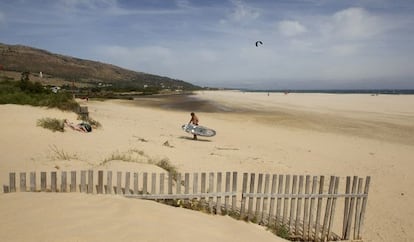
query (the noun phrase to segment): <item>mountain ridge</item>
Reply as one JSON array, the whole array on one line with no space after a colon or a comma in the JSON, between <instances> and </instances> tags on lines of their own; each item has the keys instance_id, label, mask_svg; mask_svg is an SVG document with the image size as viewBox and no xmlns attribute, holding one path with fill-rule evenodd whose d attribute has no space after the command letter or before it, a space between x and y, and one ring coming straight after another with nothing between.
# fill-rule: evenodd
<instances>
[{"instance_id":1,"label":"mountain ridge","mask_svg":"<svg viewBox=\"0 0 414 242\"><path fill-rule=\"evenodd\" d=\"M42 74L49 77L60 78L67 81L71 81L79 83L109 83L115 86L137 88L150 87L164 89L179 89L190 90L199 89L200 87L184 81L163 76L156 75L137 71L133 71L110 64L97 61L82 59L75 57L53 53L47 50L32 47L23 45L11 45L0 43L0 66L5 71L23 72L28 71L31 73L38 73L42 72Z\"/></svg>"}]
</instances>

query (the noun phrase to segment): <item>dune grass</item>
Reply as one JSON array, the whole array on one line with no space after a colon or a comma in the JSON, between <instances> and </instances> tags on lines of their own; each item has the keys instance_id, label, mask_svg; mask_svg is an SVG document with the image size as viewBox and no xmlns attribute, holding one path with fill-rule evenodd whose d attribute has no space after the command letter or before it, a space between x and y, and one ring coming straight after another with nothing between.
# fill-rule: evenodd
<instances>
[{"instance_id":1,"label":"dune grass","mask_svg":"<svg viewBox=\"0 0 414 242\"><path fill-rule=\"evenodd\" d=\"M144 152L140 150L134 149L129 149L128 151L124 152L115 151L102 161L99 165L104 165L111 161L117 160L125 162L145 163L148 163L148 158Z\"/></svg>"},{"instance_id":2,"label":"dune grass","mask_svg":"<svg viewBox=\"0 0 414 242\"><path fill-rule=\"evenodd\" d=\"M79 157L75 154L71 154L66 152L62 149L59 149L56 145L53 145L49 146L49 150L50 149L52 153L51 157L56 160L77 160L78 158Z\"/></svg>"},{"instance_id":3,"label":"dune grass","mask_svg":"<svg viewBox=\"0 0 414 242\"><path fill-rule=\"evenodd\" d=\"M64 125L63 121L58 119L52 118L43 118L38 120L37 121L37 126L39 126L50 130L54 132L58 131L59 132L64 132Z\"/></svg>"}]
</instances>

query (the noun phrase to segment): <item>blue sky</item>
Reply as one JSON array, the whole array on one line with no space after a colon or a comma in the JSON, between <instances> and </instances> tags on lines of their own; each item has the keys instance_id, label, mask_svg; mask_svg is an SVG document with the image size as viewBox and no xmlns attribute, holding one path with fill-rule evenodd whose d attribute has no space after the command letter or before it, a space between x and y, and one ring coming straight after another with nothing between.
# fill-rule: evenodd
<instances>
[{"instance_id":1,"label":"blue sky","mask_svg":"<svg viewBox=\"0 0 414 242\"><path fill-rule=\"evenodd\" d=\"M109 63L125 68L179 79L203 86L282 89L359 88L414 88L414 0L256 0L252 1L230 0L80 0L1 0L0 5L0 42L8 44L21 44L43 49L60 54ZM258 47L254 46L257 40L264 42Z\"/></svg>"}]
</instances>

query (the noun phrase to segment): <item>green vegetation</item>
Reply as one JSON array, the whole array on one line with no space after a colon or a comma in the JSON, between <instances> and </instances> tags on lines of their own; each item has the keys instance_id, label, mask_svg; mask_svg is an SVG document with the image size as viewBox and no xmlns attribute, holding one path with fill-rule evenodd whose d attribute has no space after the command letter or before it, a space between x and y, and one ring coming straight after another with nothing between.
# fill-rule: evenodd
<instances>
[{"instance_id":1,"label":"green vegetation","mask_svg":"<svg viewBox=\"0 0 414 242\"><path fill-rule=\"evenodd\" d=\"M62 120L51 118L42 118L37 121L37 126L52 130L54 132L58 131L60 132L64 132L64 124Z\"/></svg>"},{"instance_id":2,"label":"green vegetation","mask_svg":"<svg viewBox=\"0 0 414 242\"><path fill-rule=\"evenodd\" d=\"M153 161L152 163L161 168L165 170L170 174L172 175L172 179L176 181L177 180L177 176L178 172L176 167L170 163L168 159L166 158L165 158L155 162Z\"/></svg>"},{"instance_id":3,"label":"green vegetation","mask_svg":"<svg viewBox=\"0 0 414 242\"><path fill-rule=\"evenodd\" d=\"M278 226L277 227L274 223L273 225L267 225L267 229L271 231L273 233L277 235L277 236L287 240L291 240L290 236L289 231L286 225L282 224Z\"/></svg>"},{"instance_id":4,"label":"green vegetation","mask_svg":"<svg viewBox=\"0 0 414 242\"><path fill-rule=\"evenodd\" d=\"M29 80L27 72L23 72L21 80L19 82L13 81L8 81L8 80L0 82L0 104L18 104L22 105L43 106L51 108L59 108L57 109L72 111L79 107L79 104L75 101L70 93L54 93L49 90L44 88L39 82L34 83Z\"/></svg>"}]
</instances>

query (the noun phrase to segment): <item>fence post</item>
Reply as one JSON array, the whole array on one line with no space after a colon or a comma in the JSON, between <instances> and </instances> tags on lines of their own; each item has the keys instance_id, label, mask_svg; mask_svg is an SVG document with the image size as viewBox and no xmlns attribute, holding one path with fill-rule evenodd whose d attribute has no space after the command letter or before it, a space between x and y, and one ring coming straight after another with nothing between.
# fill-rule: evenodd
<instances>
[{"instance_id":1,"label":"fence post","mask_svg":"<svg viewBox=\"0 0 414 242\"><path fill-rule=\"evenodd\" d=\"M214 174L215 173L211 172L209 174L209 184L208 193L213 193L214 191ZM213 197L209 195L208 199L209 209L210 213L213 213Z\"/></svg>"},{"instance_id":2,"label":"fence post","mask_svg":"<svg viewBox=\"0 0 414 242\"><path fill-rule=\"evenodd\" d=\"M356 197L352 196L350 201L350 205L349 212L347 217L348 219L347 223L347 227L345 235L345 239L349 240L350 236L351 229L352 225L353 216L352 215L354 211L355 198ZM351 194L355 196L357 183L358 178L359 177L355 176L353 178L352 185L352 189Z\"/></svg>"},{"instance_id":3,"label":"fence post","mask_svg":"<svg viewBox=\"0 0 414 242\"><path fill-rule=\"evenodd\" d=\"M296 199L297 198L293 197L291 199L290 212L289 225L289 229L290 233L293 229L293 221L295 210L295 205ZM293 178L292 188L291 193L292 195L296 194L297 188L297 175L294 175Z\"/></svg>"},{"instance_id":4,"label":"fence post","mask_svg":"<svg viewBox=\"0 0 414 242\"><path fill-rule=\"evenodd\" d=\"M162 173L160 175L160 194L164 194L164 183L165 175L166 174Z\"/></svg>"},{"instance_id":5,"label":"fence post","mask_svg":"<svg viewBox=\"0 0 414 242\"><path fill-rule=\"evenodd\" d=\"M189 194L189 179L190 181L189 173L185 173L184 176L184 194Z\"/></svg>"},{"instance_id":6,"label":"fence post","mask_svg":"<svg viewBox=\"0 0 414 242\"><path fill-rule=\"evenodd\" d=\"M52 173L51 171L51 192L57 192L57 172L53 171Z\"/></svg>"},{"instance_id":7,"label":"fence post","mask_svg":"<svg viewBox=\"0 0 414 242\"><path fill-rule=\"evenodd\" d=\"M80 191L81 193L86 192L86 172L87 171L83 170L81 172L81 178Z\"/></svg>"},{"instance_id":8,"label":"fence post","mask_svg":"<svg viewBox=\"0 0 414 242\"><path fill-rule=\"evenodd\" d=\"M349 209L350 201L349 197L345 197L344 211L343 222L342 235L342 239L345 239L346 237L347 225L348 221ZM346 186L345 195L350 194L350 186L351 178L352 177L348 176L346 178Z\"/></svg>"},{"instance_id":9,"label":"fence post","mask_svg":"<svg viewBox=\"0 0 414 242\"><path fill-rule=\"evenodd\" d=\"M108 171L107 174L107 181L106 190L106 194L112 194L112 171Z\"/></svg>"},{"instance_id":10,"label":"fence post","mask_svg":"<svg viewBox=\"0 0 414 242\"><path fill-rule=\"evenodd\" d=\"M201 193L204 194L206 193L206 173L202 172L204 173L201 173ZM200 200L201 202L205 202L205 197L203 196L201 196Z\"/></svg>"},{"instance_id":11,"label":"fence post","mask_svg":"<svg viewBox=\"0 0 414 242\"><path fill-rule=\"evenodd\" d=\"M275 221L277 227L277 220L279 216L276 209L276 216L274 216L274 212L275 198L273 197L271 197L270 202L268 218L269 218L268 223L270 225L272 225ZM272 178L271 191L271 195L273 195L276 193L277 185L276 186L277 179L277 175L273 173ZM280 210L280 205L279 208Z\"/></svg>"},{"instance_id":12,"label":"fence post","mask_svg":"<svg viewBox=\"0 0 414 242\"><path fill-rule=\"evenodd\" d=\"M253 203L254 197L250 195L249 197L248 206L248 219L251 220L253 216L253 211L252 213L253 207ZM254 193L255 176L255 173L251 173L250 176L251 174L250 184L250 188L249 193L252 194Z\"/></svg>"},{"instance_id":13,"label":"fence post","mask_svg":"<svg viewBox=\"0 0 414 242\"><path fill-rule=\"evenodd\" d=\"M67 192L67 173L66 171L62 171L61 176L61 192Z\"/></svg>"},{"instance_id":14,"label":"fence post","mask_svg":"<svg viewBox=\"0 0 414 242\"><path fill-rule=\"evenodd\" d=\"M231 172L226 172L225 181L225 191L226 193L230 192L230 186ZM226 214L228 213L229 209L229 197L230 196L226 195L224 201L224 209Z\"/></svg>"},{"instance_id":15,"label":"fence post","mask_svg":"<svg viewBox=\"0 0 414 242\"><path fill-rule=\"evenodd\" d=\"M151 194L156 194L156 173L152 173L151 184Z\"/></svg>"},{"instance_id":16,"label":"fence post","mask_svg":"<svg viewBox=\"0 0 414 242\"><path fill-rule=\"evenodd\" d=\"M282 198L278 197L280 198L277 198L276 213L276 227L278 228L283 224L283 220L281 208L282 204ZM283 193L283 188L284 182L283 175L279 175L279 177L277 189L277 194L279 194L279 195ZM276 181L277 177L276 176L274 177L275 181L274 180L275 190L276 188Z\"/></svg>"},{"instance_id":17,"label":"fence post","mask_svg":"<svg viewBox=\"0 0 414 242\"><path fill-rule=\"evenodd\" d=\"M99 170L98 173L98 181L97 190L97 194L103 194L103 170Z\"/></svg>"},{"instance_id":18,"label":"fence post","mask_svg":"<svg viewBox=\"0 0 414 242\"><path fill-rule=\"evenodd\" d=\"M116 194L122 194L122 185L121 187L122 179L121 181L122 177L122 172L118 171L117 174L117 181Z\"/></svg>"},{"instance_id":19,"label":"fence post","mask_svg":"<svg viewBox=\"0 0 414 242\"><path fill-rule=\"evenodd\" d=\"M357 231L359 227L360 219L359 215L360 213L361 198L359 197L356 198L355 215L355 222L353 234L353 239L356 239L357 235ZM359 178L358 181L357 189L357 193L358 195L362 193L363 178Z\"/></svg>"},{"instance_id":20,"label":"fence post","mask_svg":"<svg viewBox=\"0 0 414 242\"><path fill-rule=\"evenodd\" d=\"M232 211L235 212L236 212L236 207L237 197L236 192L237 194L237 182L238 174L237 172L233 172L233 177L232 192L235 194L232 197Z\"/></svg>"},{"instance_id":21,"label":"fence post","mask_svg":"<svg viewBox=\"0 0 414 242\"><path fill-rule=\"evenodd\" d=\"M198 173L193 173L193 194L197 194L198 192Z\"/></svg>"},{"instance_id":22,"label":"fence post","mask_svg":"<svg viewBox=\"0 0 414 242\"><path fill-rule=\"evenodd\" d=\"M26 192L26 174L25 172L21 172L20 175L20 191L22 192Z\"/></svg>"},{"instance_id":23,"label":"fence post","mask_svg":"<svg viewBox=\"0 0 414 242\"><path fill-rule=\"evenodd\" d=\"M299 235L299 225L301 218L302 200L302 199L300 196L297 200L296 218L295 221L295 234L298 235ZM303 189L304 176L302 175L300 176L299 177L299 185L298 192L299 196L301 193L302 195ZM303 236L302 239L304 238Z\"/></svg>"},{"instance_id":24,"label":"fence post","mask_svg":"<svg viewBox=\"0 0 414 242\"><path fill-rule=\"evenodd\" d=\"M181 194L181 173L177 173L176 178L177 179L176 182L176 194Z\"/></svg>"},{"instance_id":25,"label":"fence post","mask_svg":"<svg viewBox=\"0 0 414 242\"><path fill-rule=\"evenodd\" d=\"M267 218L265 217L269 214L267 212L266 214L268 207L268 203L269 197L268 199L269 191L269 184L270 176L271 175L267 174L265 176L264 195L265 193L267 196L263 198L262 212L260 224L265 224L267 220L267 224L268 224L269 218Z\"/></svg>"},{"instance_id":26,"label":"fence post","mask_svg":"<svg viewBox=\"0 0 414 242\"><path fill-rule=\"evenodd\" d=\"M41 191L44 192L46 191L47 183L46 178L47 180L47 176L46 172L41 172Z\"/></svg>"},{"instance_id":27,"label":"fence post","mask_svg":"<svg viewBox=\"0 0 414 242\"><path fill-rule=\"evenodd\" d=\"M246 196L244 195L247 191L247 187L248 173L243 173L242 191L241 207L240 218L243 219L244 219L245 215Z\"/></svg>"},{"instance_id":28,"label":"fence post","mask_svg":"<svg viewBox=\"0 0 414 242\"><path fill-rule=\"evenodd\" d=\"M315 225L316 223L315 229L315 233L314 240L317 241L318 241L319 238L320 222L322 201L322 197L319 197L317 203L317 207ZM324 181L325 177L323 176L320 177L319 190L319 194L323 194Z\"/></svg>"},{"instance_id":29,"label":"fence post","mask_svg":"<svg viewBox=\"0 0 414 242\"><path fill-rule=\"evenodd\" d=\"M125 177L125 185L124 194L125 194L129 195L130 193L130 172L126 172Z\"/></svg>"},{"instance_id":30,"label":"fence post","mask_svg":"<svg viewBox=\"0 0 414 242\"><path fill-rule=\"evenodd\" d=\"M9 187L10 185L9 191L12 192L16 192L16 173L12 172L13 173L9 173Z\"/></svg>"},{"instance_id":31,"label":"fence post","mask_svg":"<svg viewBox=\"0 0 414 242\"><path fill-rule=\"evenodd\" d=\"M76 186L77 188L76 179L76 171L71 171L71 181L70 188L70 192L76 192Z\"/></svg>"},{"instance_id":32,"label":"fence post","mask_svg":"<svg viewBox=\"0 0 414 242\"><path fill-rule=\"evenodd\" d=\"M94 185L93 176L93 170L89 170L88 173L88 180L87 193L89 194L93 193L93 186L94 188L93 183Z\"/></svg>"},{"instance_id":33,"label":"fence post","mask_svg":"<svg viewBox=\"0 0 414 242\"><path fill-rule=\"evenodd\" d=\"M221 191L222 179L222 174L223 173L219 172L217 174L217 186L216 191L218 194L218 196L216 198L216 214L221 214L221 194L220 196Z\"/></svg>"},{"instance_id":34,"label":"fence post","mask_svg":"<svg viewBox=\"0 0 414 242\"><path fill-rule=\"evenodd\" d=\"M334 219L336 203L337 198L335 197L334 196L332 200L331 215L329 220L328 231L327 238L329 241L331 234L332 224ZM339 177L336 177L335 180L334 190L333 194L335 195L338 194L339 181Z\"/></svg>"},{"instance_id":35,"label":"fence post","mask_svg":"<svg viewBox=\"0 0 414 242\"><path fill-rule=\"evenodd\" d=\"M308 215L309 211L309 198L307 197L305 198L304 207L304 214L302 230L303 232L303 237L301 237L305 240L308 238L307 233L309 226L309 219ZM305 186L305 194L308 195L309 195L310 185L310 175L306 175Z\"/></svg>"},{"instance_id":36,"label":"fence post","mask_svg":"<svg viewBox=\"0 0 414 242\"><path fill-rule=\"evenodd\" d=\"M283 224L287 226L288 226L288 219L287 215L288 211L288 206L289 198L287 197L284 198L283 213ZM286 179L285 186L285 194L289 194L290 186L290 175L286 175L285 178Z\"/></svg>"},{"instance_id":37,"label":"fence post","mask_svg":"<svg viewBox=\"0 0 414 242\"><path fill-rule=\"evenodd\" d=\"M148 177L148 174L149 173L145 172L143 174L143 189L142 191L144 195L147 194Z\"/></svg>"},{"instance_id":38,"label":"fence post","mask_svg":"<svg viewBox=\"0 0 414 242\"><path fill-rule=\"evenodd\" d=\"M331 211L332 197L330 196L328 196L325 209L324 220L323 224L321 237L323 241L326 237L328 240L326 233L329 221L328 221L331 215ZM330 177L330 178L328 194L331 195L333 192L334 185L335 181L335 177L333 176Z\"/></svg>"},{"instance_id":39,"label":"fence post","mask_svg":"<svg viewBox=\"0 0 414 242\"><path fill-rule=\"evenodd\" d=\"M357 235L357 239L362 239L361 235L363 230L364 218L366 210L366 206L367 202L369 189L371 177L369 176L367 176L365 182L364 193L365 197L363 198L360 217L360 222Z\"/></svg>"},{"instance_id":40,"label":"fence post","mask_svg":"<svg viewBox=\"0 0 414 242\"><path fill-rule=\"evenodd\" d=\"M173 193L172 189L172 185L173 181L172 183L173 178L173 174L172 173L168 173L168 194L172 194Z\"/></svg>"},{"instance_id":41,"label":"fence post","mask_svg":"<svg viewBox=\"0 0 414 242\"><path fill-rule=\"evenodd\" d=\"M134 194L138 194L139 192L139 182L138 177L139 179L139 174L136 172L134 172Z\"/></svg>"},{"instance_id":42,"label":"fence post","mask_svg":"<svg viewBox=\"0 0 414 242\"><path fill-rule=\"evenodd\" d=\"M256 199L256 208L255 213L256 221L259 222L261 221L261 200L262 200L260 196L259 195ZM263 193L262 192L263 175L261 172L258 176L258 180L257 189L256 193L259 194Z\"/></svg>"},{"instance_id":43,"label":"fence post","mask_svg":"<svg viewBox=\"0 0 414 242\"><path fill-rule=\"evenodd\" d=\"M310 241L312 237L313 221L313 213L315 202L315 198L311 198L309 212L310 210L309 214L308 229L307 227L308 233L307 240ZM315 194L316 193L317 185L317 176L313 176L312 185L312 189L311 194Z\"/></svg>"},{"instance_id":44,"label":"fence post","mask_svg":"<svg viewBox=\"0 0 414 242\"><path fill-rule=\"evenodd\" d=\"M36 172L30 172L30 190L31 192L35 192L36 190Z\"/></svg>"}]
</instances>

